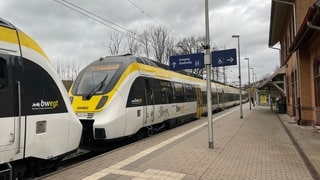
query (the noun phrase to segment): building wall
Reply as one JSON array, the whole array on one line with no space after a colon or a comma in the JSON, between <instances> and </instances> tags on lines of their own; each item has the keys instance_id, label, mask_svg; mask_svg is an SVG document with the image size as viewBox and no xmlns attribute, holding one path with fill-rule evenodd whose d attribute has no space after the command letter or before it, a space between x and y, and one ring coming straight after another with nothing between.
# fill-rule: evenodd
<instances>
[{"instance_id":1,"label":"building wall","mask_svg":"<svg viewBox=\"0 0 320 180\"><path fill-rule=\"evenodd\" d=\"M313 118L313 113L314 107L313 103L314 95L312 92L313 86L313 80L311 72L312 72L312 67L310 59L310 53L307 47L299 50L300 76L300 82L301 110L301 123L304 124L312 124Z\"/></svg>"},{"instance_id":2,"label":"building wall","mask_svg":"<svg viewBox=\"0 0 320 180\"><path fill-rule=\"evenodd\" d=\"M319 46L320 42L320 34L311 38L310 43L301 46L301 48L295 52L290 52L289 49L292 44L294 37L294 28L292 19L294 15L290 14L286 24L283 29L283 35L280 40L281 48L282 65L285 65L286 67L287 109L287 115L294 116L297 121L300 117L300 121L301 125L310 125L314 124L317 120L317 113L320 114L320 109L318 113L315 104L315 99L314 74L313 75L314 67L313 68L315 59L320 57L320 50ZM308 10L313 4L315 0L295 0L296 8L296 15L297 31L298 31L306 15ZM300 98L300 111L298 106L298 104ZM298 80L296 75L300 75ZM299 85L297 83L299 79Z\"/></svg>"},{"instance_id":3,"label":"building wall","mask_svg":"<svg viewBox=\"0 0 320 180\"><path fill-rule=\"evenodd\" d=\"M312 39L308 44L308 49L310 52L310 57L309 59L310 63L309 70L311 78L311 90L310 94L312 95L311 101L313 110L312 111L312 119L314 120L315 124L320 125L320 107L316 107L315 96L316 98L315 92L316 94L315 90L314 75L315 77L314 66L316 61L319 61L320 55L320 45L319 47L320 41L320 32L318 32L310 39Z\"/></svg>"},{"instance_id":4,"label":"building wall","mask_svg":"<svg viewBox=\"0 0 320 180\"><path fill-rule=\"evenodd\" d=\"M294 76L295 70L295 56L291 56L287 62L286 69L286 80L287 96L286 100L287 106L287 111L288 115L293 116L297 115L296 114L296 93L296 87L295 85L296 81Z\"/></svg>"},{"instance_id":5,"label":"building wall","mask_svg":"<svg viewBox=\"0 0 320 180\"><path fill-rule=\"evenodd\" d=\"M315 1L316 0L295 0L296 8L297 26L297 30L298 30L302 23L305 17L307 10L308 12L309 7L311 7Z\"/></svg>"}]
</instances>

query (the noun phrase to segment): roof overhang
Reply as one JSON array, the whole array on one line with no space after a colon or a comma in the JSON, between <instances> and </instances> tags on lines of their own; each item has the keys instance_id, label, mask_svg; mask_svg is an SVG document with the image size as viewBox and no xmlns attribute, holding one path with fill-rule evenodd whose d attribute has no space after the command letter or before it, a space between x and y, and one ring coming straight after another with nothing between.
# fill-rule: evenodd
<instances>
[{"instance_id":1,"label":"roof overhang","mask_svg":"<svg viewBox=\"0 0 320 180\"><path fill-rule=\"evenodd\" d=\"M261 83L258 87L259 90L265 89L269 89L270 87L274 87L274 89L276 89L281 92L281 93L285 95L287 93L284 90L284 77L286 72L285 71L285 66L282 66L280 69L275 72L268 78Z\"/></svg>"},{"instance_id":2,"label":"roof overhang","mask_svg":"<svg viewBox=\"0 0 320 180\"><path fill-rule=\"evenodd\" d=\"M290 5L282 3L272 1L271 8L270 24L269 37L269 47L271 47L278 43L280 40L287 22L288 22L287 19L288 19L290 14L288 13L292 12L293 8ZM294 1L290 0L283 0L281 1L293 3L292 2Z\"/></svg>"}]
</instances>

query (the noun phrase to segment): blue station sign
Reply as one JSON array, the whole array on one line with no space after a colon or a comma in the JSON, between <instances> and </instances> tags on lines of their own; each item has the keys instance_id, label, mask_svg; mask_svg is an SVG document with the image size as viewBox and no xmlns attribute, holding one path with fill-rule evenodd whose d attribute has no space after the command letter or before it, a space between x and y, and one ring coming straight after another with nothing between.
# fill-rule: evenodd
<instances>
[{"instance_id":1,"label":"blue station sign","mask_svg":"<svg viewBox=\"0 0 320 180\"><path fill-rule=\"evenodd\" d=\"M213 67L228 66L233 65L237 65L237 58L236 49L226 49L228 50L213 51L211 55L212 55L212 65Z\"/></svg>"},{"instance_id":2,"label":"blue station sign","mask_svg":"<svg viewBox=\"0 0 320 180\"><path fill-rule=\"evenodd\" d=\"M170 56L169 59L169 66L170 70L176 70L189 69L204 68L204 53L197 53L195 54L182 55L174 56Z\"/></svg>"}]
</instances>

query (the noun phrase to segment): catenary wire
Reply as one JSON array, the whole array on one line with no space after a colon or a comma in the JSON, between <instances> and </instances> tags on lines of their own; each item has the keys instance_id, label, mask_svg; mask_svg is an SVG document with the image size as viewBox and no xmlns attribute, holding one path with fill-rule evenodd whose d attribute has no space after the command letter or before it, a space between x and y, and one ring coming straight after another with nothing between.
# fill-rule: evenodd
<instances>
[{"instance_id":1,"label":"catenary wire","mask_svg":"<svg viewBox=\"0 0 320 180\"><path fill-rule=\"evenodd\" d=\"M112 29L121 33L129 36L141 42L141 40L140 39L133 36L130 34L133 34L141 38L142 38L142 36L138 34L120 26L115 23L100 16L93 13L78 6L74 4L64 0L62 0L63 2L57 0L53 0L56 2L76 12L93 20L99 23ZM106 23L104 23L107 22L119 28L127 32L124 32ZM151 42L148 38L147 41L149 41ZM89 14L91 15L88 15ZM92 17L93 16L95 17Z\"/></svg>"}]
</instances>

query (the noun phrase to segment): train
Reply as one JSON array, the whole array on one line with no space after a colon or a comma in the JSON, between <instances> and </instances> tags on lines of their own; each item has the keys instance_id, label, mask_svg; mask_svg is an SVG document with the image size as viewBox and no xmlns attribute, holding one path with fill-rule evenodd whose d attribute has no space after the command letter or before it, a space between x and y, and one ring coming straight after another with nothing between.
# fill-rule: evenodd
<instances>
[{"instance_id":1,"label":"train","mask_svg":"<svg viewBox=\"0 0 320 180\"><path fill-rule=\"evenodd\" d=\"M75 80L69 92L69 96L74 110L83 126L83 130L81 144L85 144L106 143L130 137L138 138L151 135L155 132L165 129L171 128L189 121L199 118L207 113L207 102L206 81L202 79L191 76L185 73L179 73L168 70L167 66L147 58L124 54L126 55L109 56L101 58L92 62L81 71ZM223 83L212 82L212 104L213 110L219 110L239 104L240 97L238 88L222 84ZM248 95L244 90L242 96L243 101L248 101Z\"/></svg>"},{"instance_id":2,"label":"train","mask_svg":"<svg viewBox=\"0 0 320 180\"><path fill-rule=\"evenodd\" d=\"M24 179L27 174L36 175L47 169L56 167L63 158L77 149L81 140L82 126L72 108L68 94L47 56L40 46L32 38L9 22L0 17L0 110L0 179Z\"/></svg>"}]
</instances>

